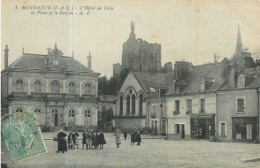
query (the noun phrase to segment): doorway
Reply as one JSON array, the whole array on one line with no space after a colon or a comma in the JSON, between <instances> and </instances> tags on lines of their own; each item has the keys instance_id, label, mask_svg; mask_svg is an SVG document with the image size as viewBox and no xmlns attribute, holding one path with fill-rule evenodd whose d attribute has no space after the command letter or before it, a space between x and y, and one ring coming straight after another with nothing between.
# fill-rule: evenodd
<instances>
[{"instance_id":1,"label":"doorway","mask_svg":"<svg viewBox=\"0 0 260 168\"><path fill-rule=\"evenodd\" d=\"M58 124L58 114L55 114L54 125L57 126Z\"/></svg>"},{"instance_id":2,"label":"doorway","mask_svg":"<svg viewBox=\"0 0 260 168\"><path fill-rule=\"evenodd\" d=\"M181 139L185 139L185 125L183 124L181 124Z\"/></svg>"}]
</instances>

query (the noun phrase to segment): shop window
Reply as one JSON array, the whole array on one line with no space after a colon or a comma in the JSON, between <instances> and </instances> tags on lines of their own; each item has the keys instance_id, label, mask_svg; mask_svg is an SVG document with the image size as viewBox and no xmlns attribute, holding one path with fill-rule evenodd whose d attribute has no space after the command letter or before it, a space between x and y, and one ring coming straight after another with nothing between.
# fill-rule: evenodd
<instances>
[{"instance_id":1,"label":"shop window","mask_svg":"<svg viewBox=\"0 0 260 168\"><path fill-rule=\"evenodd\" d=\"M244 112L245 107L244 104L244 99L240 98L238 99L237 100L237 112Z\"/></svg>"}]
</instances>

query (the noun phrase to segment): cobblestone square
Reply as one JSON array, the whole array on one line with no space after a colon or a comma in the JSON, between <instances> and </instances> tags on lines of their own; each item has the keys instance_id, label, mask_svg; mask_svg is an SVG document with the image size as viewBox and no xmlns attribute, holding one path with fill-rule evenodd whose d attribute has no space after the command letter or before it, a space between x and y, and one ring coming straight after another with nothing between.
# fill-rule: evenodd
<instances>
[{"instance_id":1,"label":"cobblestone square","mask_svg":"<svg viewBox=\"0 0 260 168\"><path fill-rule=\"evenodd\" d=\"M105 137L107 142L103 150L99 149L95 149L89 150L83 149L81 144L77 150L70 150L64 154L55 152L57 149L57 142L50 140L44 140L48 150L47 154L23 161L16 164L11 164L7 155L6 150L2 149L2 163L8 163L8 166L16 168L19 167L53 167L57 168L70 167L157 167L233 167L260 167L260 162L254 162L244 163L240 161L244 159L260 158L260 144L232 143L225 143L202 141L166 141L160 138L154 139L154 137L145 136L143 135L141 146L132 146L129 139L122 141L120 148L116 148L114 137L112 133L105 133ZM44 139L51 139L55 133L43 133ZM122 135L120 139L124 139ZM4 149L4 145L2 142L2 146Z\"/></svg>"}]
</instances>

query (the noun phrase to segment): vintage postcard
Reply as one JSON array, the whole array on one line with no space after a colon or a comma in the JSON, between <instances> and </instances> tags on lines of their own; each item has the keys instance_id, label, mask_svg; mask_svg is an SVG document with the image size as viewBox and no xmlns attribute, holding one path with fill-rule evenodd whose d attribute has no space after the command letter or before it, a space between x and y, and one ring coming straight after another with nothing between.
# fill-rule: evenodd
<instances>
[{"instance_id":1,"label":"vintage postcard","mask_svg":"<svg viewBox=\"0 0 260 168\"><path fill-rule=\"evenodd\" d=\"M1 0L1 116L20 116L2 121L1 156L2 167L127 167L187 167L260 167L260 22L260 0L157 0ZM33 118L31 126L20 119ZM36 128L36 124L35 115L40 129Z\"/></svg>"}]
</instances>

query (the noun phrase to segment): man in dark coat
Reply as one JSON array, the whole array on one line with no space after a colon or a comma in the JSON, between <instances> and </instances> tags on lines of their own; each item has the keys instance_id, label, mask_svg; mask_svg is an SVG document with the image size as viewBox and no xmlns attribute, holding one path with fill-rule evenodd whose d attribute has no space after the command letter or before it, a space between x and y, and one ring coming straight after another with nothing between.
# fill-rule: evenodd
<instances>
[{"instance_id":1,"label":"man in dark coat","mask_svg":"<svg viewBox=\"0 0 260 168\"><path fill-rule=\"evenodd\" d=\"M83 138L82 141L82 145L83 145L82 149L84 149L84 145L86 144L86 149L87 147L86 141L87 135L85 128L84 131L82 134Z\"/></svg>"},{"instance_id":2,"label":"man in dark coat","mask_svg":"<svg viewBox=\"0 0 260 168\"><path fill-rule=\"evenodd\" d=\"M127 131L125 129L124 134L124 138L126 142L127 135Z\"/></svg>"},{"instance_id":3,"label":"man in dark coat","mask_svg":"<svg viewBox=\"0 0 260 168\"><path fill-rule=\"evenodd\" d=\"M100 133L98 136L98 144L100 145L100 149L103 149L103 144L106 144L105 137L104 139L104 135L101 130Z\"/></svg>"},{"instance_id":4,"label":"man in dark coat","mask_svg":"<svg viewBox=\"0 0 260 168\"><path fill-rule=\"evenodd\" d=\"M58 149L57 153L59 153L61 151L63 154L66 150L67 152L67 144L65 138L67 135L68 134L64 133L61 129L57 135L58 141Z\"/></svg>"}]
</instances>

